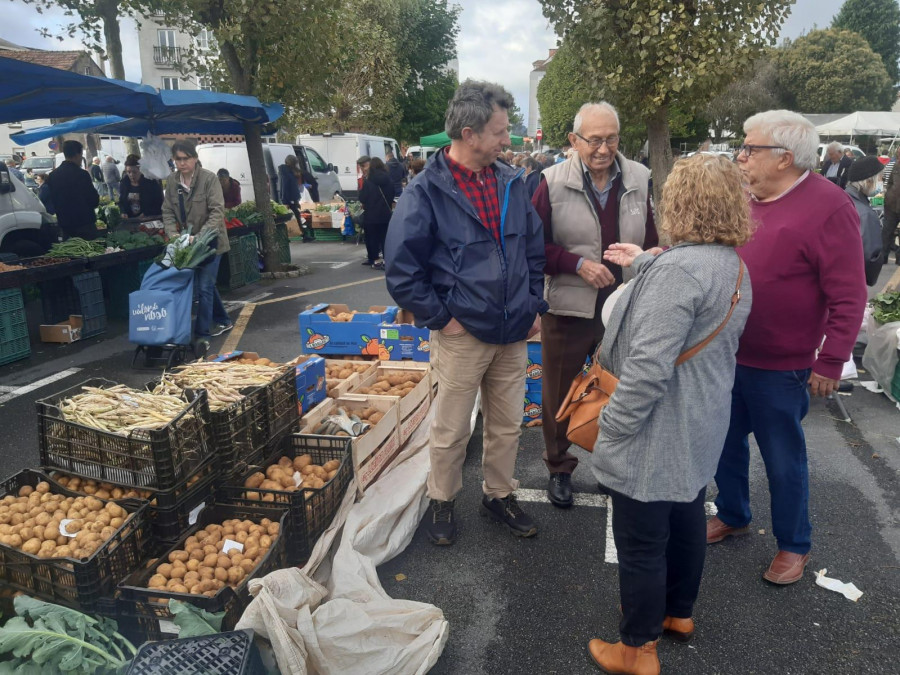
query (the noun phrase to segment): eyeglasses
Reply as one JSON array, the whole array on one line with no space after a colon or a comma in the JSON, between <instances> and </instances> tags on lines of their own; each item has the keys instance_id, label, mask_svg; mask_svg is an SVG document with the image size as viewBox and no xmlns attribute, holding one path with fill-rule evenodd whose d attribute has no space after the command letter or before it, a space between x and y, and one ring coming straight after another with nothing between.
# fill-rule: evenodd
<instances>
[{"instance_id":1,"label":"eyeglasses","mask_svg":"<svg viewBox=\"0 0 900 675\"><path fill-rule=\"evenodd\" d=\"M186 156L176 156L172 159L177 162L185 162L195 158L187 156Z\"/></svg>"},{"instance_id":2,"label":"eyeglasses","mask_svg":"<svg viewBox=\"0 0 900 675\"><path fill-rule=\"evenodd\" d=\"M609 148L616 147L620 139L618 135L614 134L604 138L591 138L589 139L582 136L577 132L573 132L575 136L585 142L592 149L599 149L604 143Z\"/></svg>"},{"instance_id":3,"label":"eyeglasses","mask_svg":"<svg viewBox=\"0 0 900 675\"><path fill-rule=\"evenodd\" d=\"M738 147L738 155L745 154L748 158L752 156L753 152L757 150L769 149L773 150L778 149L786 150L783 146L767 145L762 145L744 144Z\"/></svg>"}]
</instances>

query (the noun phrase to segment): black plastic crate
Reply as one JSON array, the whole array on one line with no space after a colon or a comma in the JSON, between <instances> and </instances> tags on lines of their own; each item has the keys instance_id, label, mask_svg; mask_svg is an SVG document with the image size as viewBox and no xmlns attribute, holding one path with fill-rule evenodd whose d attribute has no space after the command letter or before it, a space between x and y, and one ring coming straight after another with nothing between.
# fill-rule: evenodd
<instances>
[{"instance_id":1,"label":"black plastic crate","mask_svg":"<svg viewBox=\"0 0 900 675\"><path fill-rule=\"evenodd\" d=\"M214 457L208 464L212 469L199 480L190 486L186 492L174 506L169 507L149 506L147 515L154 539L168 546L177 541L192 524L190 520L191 513L200 506L213 503L215 490L219 476L217 463ZM157 502L162 501L157 498Z\"/></svg>"},{"instance_id":2,"label":"black plastic crate","mask_svg":"<svg viewBox=\"0 0 900 675\"><path fill-rule=\"evenodd\" d=\"M258 245L256 235L247 235L239 239L242 247L242 251L244 268L244 284L257 283L260 279L259 260Z\"/></svg>"},{"instance_id":3,"label":"black plastic crate","mask_svg":"<svg viewBox=\"0 0 900 675\"><path fill-rule=\"evenodd\" d=\"M21 289L16 288L7 290L0 290L0 365L29 357L31 351L23 299Z\"/></svg>"},{"instance_id":4,"label":"black plastic crate","mask_svg":"<svg viewBox=\"0 0 900 675\"><path fill-rule=\"evenodd\" d=\"M61 604L90 613L99 612L108 605L108 599L112 597L119 582L136 570L142 559L144 546L150 538L146 516L147 503L140 500L126 500L118 502L131 516L107 542L86 560L40 558L0 543L0 578L3 584L44 600ZM0 498L9 494L17 495L20 488L26 485L33 487L48 478L45 474L27 468L0 484ZM79 495L51 483L50 492L78 498Z\"/></svg>"},{"instance_id":5,"label":"black plastic crate","mask_svg":"<svg viewBox=\"0 0 900 675\"><path fill-rule=\"evenodd\" d=\"M254 641L254 632L250 630L240 630L207 636L170 640L143 645L134 658L128 671L128 675L267 675L259 653Z\"/></svg>"},{"instance_id":6,"label":"black plastic crate","mask_svg":"<svg viewBox=\"0 0 900 675\"><path fill-rule=\"evenodd\" d=\"M44 321L49 324L67 321L70 315L82 315L83 323L81 335L83 339L103 333L106 329L106 314L103 293L103 285L99 272L94 271L74 275L68 278L40 283Z\"/></svg>"},{"instance_id":7,"label":"black plastic crate","mask_svg":"<svg viewBox=\"0 0 900 675\"><path fill-rule=\"evenodd\" d=\"M266 437L264 445L279 437L286 431L294 429L299 425L298 395L296 385L296 373L294 367L288 367L284 373L265 386L265 395L266 399L265 410Z\"/></svg>"},{"instance_id":8,"label":"black plastic crate","mask_svg":"<svg viewBox=\"0 0 900 675\"><path fill-rule=\"evenodd\" d=\"M225 612L222 627L223 631L232 630L251 599L247 586L251 579L261 577L286 566L285 543L285 531L287 514L285 510L260 506L246 507L231 505L216 504L202 509L195 525L185 532L178 542L162 553L152 565L135 572L119 583L117 594L117 612L126 616L141 619L153 619L157 621L159 630L151 630L150 639L176 637L170 628L173 616L168 609L168 602L172 599L183 601L210 612ZM236 518L260 522L264 517L279 524L279 533L263 560L248 574L237 588L226 586L212 597L172 592L162 589L149 589L147 584L159 565L168 562L168 555L174 551L183 549L183 543L191 535L210 524Z\"/></svg>"},{"instance_id":9,"label":"black plastic crate","mask_svg":"<svg viewBox=\"0 0 900 675\"><path fill-rule=\"evenodd\" d=\"M108 387L116 384L102 378L95 378L37 402L41 465L118 485L163 491L182 487L198 467L212 455L212 445L206 436L210 417L206 392L185 390L186 409L162 429L137 429L124 436L64 420L57 404L63 399L80 393L83 386Z\"/></svg>"},{"instance_id":10,"label":"black plastic crate","mask_svg":"<svg viewBox=\"0 0 900 675\"><path fill-rule=\"evenodd\" d=\"M292 434L281 439L262 462L246 471L235 483L225 485L218 489L219 500L242 506L265 504L283 505L288 509L287 550L288 564L301 565L308 559L317 540L331 523L341 504L353 476L350 439ZM312 458L312 463L320 465L332 460L341 460L335 476L320 489L306 489L295 492L245 488L243 483L253 473L260 470L264 471L282 456L293 458L308 453ZM248 491L260 494L260 500L246 498ZM273 501L261 501L270 494Z\"/></svg>"},{"instance_id":11,"label":"black plastic crate","mask_svg":"<svg viewBox=\"0 0 900 675\"><path fill-rule=\"evenodd\" d=\"M240 238L236 237L229 237L230 250L224 254L219 266L217 280L217 284L225 290L233 290L245 285L244 274L245 274L244 265L243 247Z\"/></svg>"},{"instance_id":12,"label":"black plastic crate","mask_svg":"<svg viewBox=\"0 0 900 675\"><path fill-rule=\"evenodd\" d=\"M104 287L108 297L107 308L107 317L112 318L124 319L129 317L129 293L139 290L145 273L154 262L150 259L123 263L124 264L105 269L101 275L104 283Z\"/></svg>"}]
</instances>

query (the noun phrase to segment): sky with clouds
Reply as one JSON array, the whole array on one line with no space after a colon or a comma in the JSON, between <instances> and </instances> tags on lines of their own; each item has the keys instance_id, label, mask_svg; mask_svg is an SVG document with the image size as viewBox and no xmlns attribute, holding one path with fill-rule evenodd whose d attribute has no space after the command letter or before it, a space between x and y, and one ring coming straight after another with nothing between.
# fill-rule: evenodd
<instances>
[{"instance_id":1,"label":"sky with clouds","mask_svg":"<svg viewBox=\"0 0 900 675\"><path fill-rule=\"evenodd\" d=\"M557 38L543 15L539 0L456 0L461 7L458 52L461 80L468 77L490 80L504 85L514 96L527 121L528 115L529 75L534 61L546 58L549 49L555 47ZM0 29L0 38L28 47L44 49L76 49L82 47L78 39L55 40L41 37L37 29L46 26L52 33L66 23L62 10L38 14L33 6L14 0L0 0L0 15L4 16ZM844 0L798 0L781 33L782 37L795 37L816 27L827 27ZM122 40L126 50L124 55L126 79L140 81L140 63L136 48L137 42L136 26L133 21L123 20L122 25Z\"/></svg>"}]
</instances>

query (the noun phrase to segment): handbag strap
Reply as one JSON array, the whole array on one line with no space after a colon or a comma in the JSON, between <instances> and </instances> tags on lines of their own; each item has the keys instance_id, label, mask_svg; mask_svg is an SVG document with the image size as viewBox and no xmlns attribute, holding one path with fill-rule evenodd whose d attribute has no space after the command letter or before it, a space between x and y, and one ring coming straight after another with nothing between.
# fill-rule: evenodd
<instances>
[{"instance_id":1,"label":"handbag strap","mask_svg":"<svg viewBox=\"0 0 900 675\"><path fill-rule=\"evenodd\" d=\"M744 273L744 264L739 257L739 271L735 291L731 299L731 306L725 318L722 322L706 339L682 353L676 361L676 366L680 365L692 358L706 347L719 333L723 329L730 319L737 304L741 297L740 289Z\"/></svg>"}]
</instances>

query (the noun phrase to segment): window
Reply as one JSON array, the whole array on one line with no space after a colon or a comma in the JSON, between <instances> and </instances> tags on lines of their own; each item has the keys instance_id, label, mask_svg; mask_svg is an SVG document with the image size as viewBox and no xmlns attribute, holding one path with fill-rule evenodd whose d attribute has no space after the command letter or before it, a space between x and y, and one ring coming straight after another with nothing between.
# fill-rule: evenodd
<instances>
[{"instance_id":1,"label":"window","mask_svg":"<svg viewBox=\"0 0 900 675\"><path fill-rule=\"evenodd\" d=\"M202 51L213 50L217 48L217 43L211 30L203 28L195 39L197 47Z\"/></svg>"},{"instance_id":2,"label":"window","mask_svg":"<svg viewBox=\"0 0 900 675\"><path fill-rule=\"evenodd\" d=\"M162 77L162 90L180 90L179 79L176 77Z\"/></svg>"},{"instance_id":3,"label":"window","mask_svg":"<svg viewBox=\"0 0 900 675\"><path fill-rule=\"evenodd\" d=\"M327 172L327 165L323 158L314 150L307 147L306 150L307 157L313 171L317 173L323 173Z\"/></svg>"},{"instance_id":4,"label":"window","mask_svg":"<svg viewBox=\"0 0 900 675\"><path fill-rule=\"evenodd\" d=\"M207 76L198 77L197 85L198 83L198 89L206 91L211 91L213 90L211 78Z\"/></svg>"},{"instance_id":5,"label":"window","mask_svg":"<svg viewBox=\"0 0 900 675\"><path fill-rule=\"evenodd\" d=\"M158 35L158 45L161 47L168 47L173 48L176 46L175 39L175 31L171 29L161 29L157 31Z\"/></svg>"}]
</instances>

